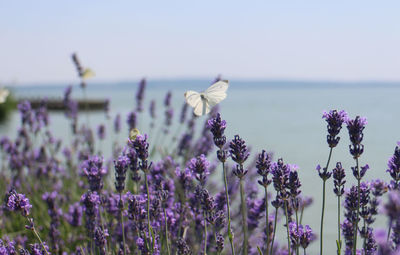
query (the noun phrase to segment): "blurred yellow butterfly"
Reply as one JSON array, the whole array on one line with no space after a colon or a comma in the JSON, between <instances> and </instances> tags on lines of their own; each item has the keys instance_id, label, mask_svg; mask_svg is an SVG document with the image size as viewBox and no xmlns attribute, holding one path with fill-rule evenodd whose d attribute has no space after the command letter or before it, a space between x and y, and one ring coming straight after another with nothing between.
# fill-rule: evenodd
<instances>
[{"instance_id":1,"label":"blurred yellow butterfly","mask_svg":"<svg viewBox=\"0 0 400 255\"><path fill-rule=\"evenodd\" d=\"M140 131L136 128L134 128L130 130L129 137L131 140L135 140L138 135L140 135Z\"/></svg>"},{"instance_id":2,"label":"blurred yellow butterfly","mask_svg":"<svg viewBox=\"0 0 400 255\"><path fill-rule=\"evenodd\" d=\"M87 79L91 78L95 76L95 73L89 68L85 68L82 75L82 79L86 80Z\"/></svg>"}]
</instances>

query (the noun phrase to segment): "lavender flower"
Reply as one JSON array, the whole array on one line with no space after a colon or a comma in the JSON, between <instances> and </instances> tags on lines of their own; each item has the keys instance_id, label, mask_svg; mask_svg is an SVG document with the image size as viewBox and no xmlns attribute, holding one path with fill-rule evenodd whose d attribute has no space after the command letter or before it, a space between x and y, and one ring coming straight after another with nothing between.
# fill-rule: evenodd
<instances>
[{"instance_id":1,"label":"lavender flower","mask_svg":"<svg viewBox=\"0 0 400 255\"><path fill-rule=\"evenodd\" d=\"M400 189L399 187L400 175L400 150L399 146L396 146L394 153L389 159L388 162L388 169L385 171L388 172L393 180L391 181L390 188L393 189ZM397 143L400 145L400 142Z\"/></svg>"},{"instance_id":2,"label":"lavender flower","mask_svg":"<svg viewBox=\"0 0 400 255\"><path fill-rule=\"evenodd\" d=\"M150 107L149 109L150 115L153 120L156 118L155 110L156 104L155 100L152 100L150 103Z\"/></svg>"},{"instance_id":3,"label":"lavender flower","mask_svg":"<svg viewBox=\"0 0 400 255\"><path fill-rule=\"evenodd\" d=\"M96 246L100 249L100 253L102 254L106 254L106 250L107 238L109 236L108 231L107 229L103 229L100 227L96 227L94 234L94 239Z\"/></svg>"},{"instance_id":4,"label":"lavender flower","mask_svg":"<svg viewBox=\"0 0 400 255\"><path fill-rule=\"evenodd\" d=\"M114 120L114 131L115 133L119 133L121 129L121 115L119 114L117 114Z\"/></svg>"},{"instance_id":5,"label":"lavender flower","mask_svg":"<svg viewBox=\"0 0 400 255\"><path fill-rule=\"evenodd\" d=\"M146 86L146 80L144 79L142 79L139 84L139 87L136 96L136 100L137 104L136 111L138 112L142 112L143 110L143 104L144 94Z\"/></svg>"},{"instance_id":6,"label":"lavender flower","mask_svg":"<svg viewBox=\"0 0 400 255\"><path fill-rule=\"evenodd\" d=\"M98 130L97 134L98 132L98 137L100 140L104 140L105 138L106 133L106 129L104 124L102 124L98 126L98 129L97 132Z\"/></svg>"},{"instance_id":7,"label":"lavender flower","mask_svg":"<svg viewBox=\"0 0 400 255\"><path fill-rule=\"evenodd\" d=\"M221 117L219 113L218 113L216 117L216 118L208 120L207 125L208 123L208 127L212 133L213 134L214 144L221 150L224 145L225 145L226 141L226 136L224 135L224 131L226 128L226 121L221 119Z\"/></svg>"},{"instance_id":8,"label":"lavender flower","mask_svg":"<svg viewBox=\"0 0 400 255\"><path fill-rule=\"evenodd\" d=\"M0 254L3 255L12 255L17 254L16 251L15 245L16 245L15 241L8 241L7 243L0 239Z\"/></svg>"},{"instance_id":9,"label":"lavender flower","mask_svg":"<svg viewBox=\"0 0 400 255\"><path fill-rule=\"evenodd\" d=\"M150 166L149 167L147 159L149 156L149 151L148 153L149 144L147 141L147 136L146 134L144 135L138 135L135 140L130 140L129 142L130 146L134 148L136 152L137 156L141 161L139 165L142 171L146 172L148 171Z\"/></svg>"},{"instance_id":10,"label":"lavender flower","mask_svg":"<svg viewBox=\"0 0 400 255\"><path fill-rule=\"evenodd\" d=\"M68 223L75 227L80 226L81 226L82 222L82 214L83 210L79 203L77 202L69 206L69 210L67 215L65 216Z\"/></svg>"},{"instance_id":11,"label":"lavender flower","mask_svg":"<svg viewBox=\"0 0 400 255\"><path fill-rule=\"evenodd\" d=\"M164 104L166 108L167 107L168 108L169 107L171 103L172 93L171 91L168 91L164 100Z\"/></svg>"},{"instance_id":12,"label":"lavender flower","mask_svg":"<svg viewBox=\"0 0 400 255\"><path fill-rule=\"evenodd\" d=\"M221 253L224 248L224 238L221 234L217 234L216 237L216 249L217 253Z\"/></svg>"},{"instance_id":13,"label":"lavender flower","mask_svg":"<svg viewBox=\"0 0 400 255\"><path fill-rule=\"evenodd\" d=\"M353 174L353 175L357 180L361 180L364 176L366 172L369 168L369 166L367 163L364 167L363 165L359 171L358 167L351 167Z\"/></svg>"},{"instance_id":14,"label":"lavender flower","mask_svg":"<svg viewBox=\"0 0 400 255\"><path fill-rule=\"evenodd\" d=\"M31 254L34 255L43 255L50 254L50 250L46 243L43 243L43 246L41 244L35 243L30 245L32 252ZM44 246L44 248L42 247Z\"/></svg>"},{"instance_id":15,"label":"lavender flower","mask_svg":"<svg viewBox=\"0 0 400 255\"><path fill-rule=\"evenodd\" d=\"M187 113L188 106L189 105L185 102L182 106L180 118L180 123L183 124L185 122Z\"/></svg>"},{"instance_id":16,"label":"lavender flower","mask_svg":"<svg viewBox=\"0 0 400 255\"><path fill-rule=\"evenodd\" d=\"M137 115L136 112L131 112L128 114L127 121L127 122L129 130L131 130L135 128L136 128Z\"/></svg>"},{"instance_id":17,"label":"lavender flower","mask_svg":"<svg viewBox=\"0 0 400 255\"><path fill-rule=\"evenodd\" d=\"M29 201L29 200L24 194L20 194L15 191L16 190L12 190L6 194L5 205L7 210L12 211L20 211L23 216L28 216L32 207L32 206Z\"/></svg>"},{"instance_id":18,"label":"lavender flower","mask_svg":"<svg viewBox=\"0 0 400 255\"><path fill-rule=\"evenodd\" d=\"M103 187L103 183L102 178L106 173L107 172L105 167L103 167L103 158L96 156L90 156L88 160L84 161L81 167L84 174L87 176L91 192L92 191L98 191L102 189Z\"/></svg>"},{"instance_id":19,"label":"lavender flower","mask_svg":"<svg viewBox=\"0 0 400 255\"><path fill-rule=\"evenodd\" d=\"M192 172L193 176L204 186L207 176L208 175L210 174L209 169L210 163L204 155L203 154L199 156L190 160L187 166L187 169Z\"/></svg>"},{"instance_id":20,"label":"lavender flower","mask_svg":"<svg viewBox=\"0 0 400 255\"><path fill-rule=\"evenodd\" d=\"M362 144L361 143L363 139L363 131L367 122L366 118L357 116L354 120L350 119L346 120L347 127L349 134L351 143L352 143L349 147L351 155L356 159L357 158L363 153L364 149L364 145Z\"/></svg>"},{"instance_id":21,"label":"lavender flower","mask_svg":"<svg viewBox=\"0 0 400 255\"><path fill-rule=\"evenodd\" d=\"M342 110L338 112L337 110L331 110L331 111L323 113L323 117L321 118L325 118L328 124L327 126L328 132L327 138L327 142L330 148L332 148L336 147L340 139L340 137L336 137L339 133L342 127L343 122L344 122L348 119L347 114L346 112Z\"/></svg>"},{"instance_id":22,"label":"lavender flower","mask_svg":"<svg viewBox=\"0 0 400 255\"><path fill-rule=\"evenodd\" d=\"M120 193L124 190L125 186L126 173L130 164L130 161L128 157L124 156L120 156L116 162L114 159L115 173L115 177L116 179L115 184L116 190Z\"/></svg>"},{"instance_id":23,"label":"lavender flower","mask_svg":"<svg viewBox=\"0 0 400 255\"><path fill-rule=\"evenodd\" d=\"M282 199L286 199L290 196L286 189L288 186L290 169L288 165L283 164L283 159L279 158L277 162L272 164L271 168L271 172L273 176L272 179L274 188L278 193L278 197Z\"/></svg>"},{"instance_id":24,"label":"lavender flower","mask_svg":"<svg viewBox=\"0 0 400 255\"><path fill-rule=\"evenodd\" d=\"M247 174L248 170L244 170L243 165L243 164L247 159L249 157L249 153L244 140L243 140L237 135L236 134L234 138L231 142L229 146L230 148L230 153L233 161L237 162L236 168L234 171L234 173L237 177L241 179L242 178Z\"/></svg>"},{"instance_id":25,"label":"lavender flower","mask_svg":"<svg viewBox=\"0 0 400 255\"><path fill-rule=\"evenodd\" d=\"M316 167L316 169L318 172L321 179L325 181L329 179L331 177L332 173L327 170L329 169L324 168L322 172L321 171L321 166L318 164Z\"/></svg>"},{"instance_id":26,"label":"lavender flower","mask_svg":"<svg viewBox=\"0 0 400 255\"><path fill-rule=\"evenodd\" d=\"M262 180L259 180L258 183L265 188L273 181L268 179L268 174L270 173L271 167L271 162L270 155L267 154L265 150L263 150L262 153L259 154L256 163L257 172L261 177L262 175Z\"/></svg>"},{"instance_id":27,"label":"lavender flower","mask_svg":"<svg viewBox=\"0 0 400 255\"><path fill-rule=\"evenodd\" d=\"M178 254L181 255L191 255L192 253L192 251L183 238L179 238L176 243L177 251Z\"/></svg>"},{"instance_id":28,"label":"lavender flower","mask_svg":"<svg viewBox=\"0 0 400 255\"><path fill-rule=\"evenodd\" d=\"M338 196L342 196L344 193L344 184L346 183L345 178L345 171L342 166L341 162L337 162L336 164L336 168L333 169L332 174L333 172L334 186L334 193Z\"/></svg>"}]
</instances>

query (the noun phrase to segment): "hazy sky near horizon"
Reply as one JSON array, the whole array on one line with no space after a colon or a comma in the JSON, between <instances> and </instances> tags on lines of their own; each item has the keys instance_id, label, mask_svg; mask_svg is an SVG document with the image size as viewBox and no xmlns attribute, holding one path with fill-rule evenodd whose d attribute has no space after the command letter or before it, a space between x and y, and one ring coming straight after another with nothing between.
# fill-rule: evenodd
<instances>
[{"instance_id":1,"label":"hazy sky near horizon","mask_svg":"<svg viewBox=\"0 0 400 255\"><path fill-rule=\"evenodd\" d=\"M150 79L175 78L214 78L218 73L229 79L284 79L353 81L368 80L400 81L400 1L394 0L383 1L357 0L320 1L316 0L302 1L298 0L286 1L214 1L210 0L196 1L111 1L107 0L87 1L70 0L66 1L38 0L34 1L1 1L0 9L0 83L10 84L64 82L70 82L76 80L76 72L69 55L77 51L83 65L92 68L96 74L95 81L119 81L146 77Z\"/></svg>"}]
</instances>

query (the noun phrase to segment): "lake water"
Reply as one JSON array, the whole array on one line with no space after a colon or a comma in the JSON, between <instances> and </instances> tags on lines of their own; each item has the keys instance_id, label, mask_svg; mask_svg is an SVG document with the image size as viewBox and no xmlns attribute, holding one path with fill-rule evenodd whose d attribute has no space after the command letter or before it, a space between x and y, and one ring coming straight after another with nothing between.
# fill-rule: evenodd
<instances>
[{"instance_id":1,"label":"lake water","mask_svg":"<svg viewBox=\"0 0 400 255\"><path fill-rule=\"evenodd\" d=\"M352 83L288 82L259 82L231 81L227 98L221 104L221 113L227 124L226 135L229 140L237 133L252 147L253 154L263 149L274 152L275 159L282 157L286 163L298 165L303 195L314 197L314 205L305 212L303 223L310 225L315 232L319 232L322 188L322 183L315 169L316 164L325 165L329 151L326 141L326 123L321 117L324 110L345 109L353 119L357 115L368 117L368 122L364 134L365 151L360 160L361 165L369 163L370 169L365 176L367 180L380 178L389 181L389 175L385 172L388 158L392 155L397 142L400 138L400 109L399 105L400 83ZM124 123L128 112L134 108L137 83L89 85L88 94L90 98L109 98L111 102L111 117L120 112ZM207 88L210 82L201 80L195 81L150 81L147 86L145 104L147 108L151 98L156 100L160 109L167 90L173 91L172 104L176 107L175 118L179 118L180 107L184 102L183 92L190 89L199 90ZM332 192L333 186L331 178L327 183L327 194L325 238L325 251L329 254L334 254L336 250L335 241L337 235L336 214L336 198ZM338 147L334 149L330 168L332 169L337 161L341 161L347 173L347 185L355 182L349 168L355 164L348 151L349 139L345 126L340 134L341 139ZM14 91L17 97L34 96L62 96L64 86L30 86L28 87L16 87ZM51 121L57 135L61 136L70 131L62 113L51 113ZM19 123L18 115L13 113L9 121L0 125L0 134L15 136L15 131ZM96 125L106 121L103 113L92 113L90 117L91 124ZM310 248L313 254L317 254L319 243L315 241ZM375 226L386 227L386 222L380 218ZM79 88L75 87L74 97L82 97ZM108 121L107 126L112 128L112 121ZM143 123L148 123L148 119L142 118ZM160 110L159 116L163 114Z\"/></svg>"}]
</instances>

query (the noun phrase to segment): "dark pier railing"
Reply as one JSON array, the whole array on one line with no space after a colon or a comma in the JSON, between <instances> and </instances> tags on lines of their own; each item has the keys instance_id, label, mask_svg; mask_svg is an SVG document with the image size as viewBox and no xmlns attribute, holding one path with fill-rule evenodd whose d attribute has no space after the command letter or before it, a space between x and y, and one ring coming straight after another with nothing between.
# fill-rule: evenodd
<instances>
[{"instance_id":1,"label":"dark pier railing","mask_svg":"<svg viewBox=\"0 0 400 255\"><path fill-rule=\"evenodd\" d=\"M107 106L109 102L105 99L90 99L82 100L84 99L79 100L79 99L75 101L77 101L79 110L88 110L92 111L99 110L104 110ZM48 98L46 101L47 106L48 110L65 110L65 106L62 98ZM21 98L17 100L19 101L18 102L26 101L26 100L30 102L33 109L34 108L38 108L43 100L40 98Z\"/></svg>"}]
</instances>

